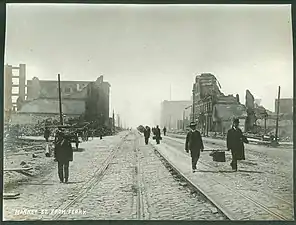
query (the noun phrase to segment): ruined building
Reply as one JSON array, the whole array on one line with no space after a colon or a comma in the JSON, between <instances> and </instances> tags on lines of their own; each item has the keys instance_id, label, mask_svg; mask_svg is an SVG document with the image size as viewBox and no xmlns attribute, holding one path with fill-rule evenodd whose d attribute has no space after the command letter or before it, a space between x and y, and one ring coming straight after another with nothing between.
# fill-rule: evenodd
<instances>
[{"instance_id":1,"label":"ruined building","mask_svg":"<svg viewBox=\"0 0 296 225\"><path fill-rule=\"evenodd\" d=\"M110 90L110 85L108 82L104 82L103 80L103 76L102 76L98 78L96 82L92 82L88 84L86 88L87 90L87 97L85 103L85 117L86 121L88 121L99 120L101 124L105 124L107 126L109 123L109 102L110 96L109 98Z\"/></svg>"},{"instance_id":2,"label":"ruined building","mask_svg":"<svg viewBox=\"0 0 296 225\"><path fill-rule=\"evenodd\" d=\"M240 101L239 96L227 95L223 94L220 90L220 85L214 75L209 73L204 73L196 76L193 86L193 96L194 108L191 112L191 120L194 120L198 122L198 127L203 133L207 134L212 131L225 133L231 126L233 117L236 117L240 119L240 126L243 131L259 135L267 134L271 132L275 133L275 123L277 117L276 113L269 111L260 105L260 100L256 100L249 90L246 90L245 106ZM293 99L280 99L279 130L280 136L292 136L292 125ZM277 106L277 99L276 101L276 108Z\"/></svg>"},{"instance_id":3,"label":"ruined building","mask_svg":"<svg viewBox=\"0 0 296 225\"><path fill-rule=\"evenodd\" d=\"M10 117L11 112L16 110L19 105L20 104L25 100L26 96L26 65L24 64L20 64L19 66L5 65L4 70L4 113L5 121L7 121ZM13 92L13 88L17 88L19 92L15 93ZM15 101L13 101L13 96L14 96L18 99Z\"/></svg>"},{"instance_id":4,"label":"ruined building","mask_svg":"<svg viewBox=\"0 0 296 225\"><path fill-rule=\"evenodd\" d=\"M201 131L206 134L211 131L225 132L230 128L233 117L237 117L241 119L245 119L246 115L246 111L244 105L240 104L238 94L235 98L233 95L224 95L220 90L220 85L218 81L214 75L210 73L203 73L196 76L195 81L193 85L193 95L194 109L191 115L191 120L194 120L198 122L198 126Z\"/></svg>"},{"instance_id":5,"label":"ruined building","mask_svg":"<svg viewBox=\"0 0 296 225\"><path fill-rule=\"evenodd\" d=\"M110 83L103 81L103 76L100 76L95 82L85 81L61 81L62 110L64 115L67 117L79 117L83 115L87 121L98 119L104 124L109 124L109 95ZM27 82L27 98L21 105L17 113L13 117L15 123L36 123L36 121L41 121L47 118L58 118L59 112L58 87L58 82L53 80L40 80L35 77L32 80Z\"/></svg>"}]
</instances>

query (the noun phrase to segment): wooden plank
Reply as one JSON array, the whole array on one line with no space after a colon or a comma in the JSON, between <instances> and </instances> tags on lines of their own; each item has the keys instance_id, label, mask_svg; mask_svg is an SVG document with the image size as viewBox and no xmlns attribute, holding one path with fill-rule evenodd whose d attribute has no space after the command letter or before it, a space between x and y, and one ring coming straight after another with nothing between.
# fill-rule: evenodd
<instances>
[{"instance_id":1,"label":"wooden plank","mask_svg":"<svg viewBox=\"0 0 296 225\"><path fill-rule=\"evenodd\" d=\"M24 171L14 171L16 172L24 175L27 176L33 177L33 175Z\"/></svg>"},{"instance_id":2,"label":"wooden plank","mask_svg":"<svg viewBox=\"0 0 296 225\"><path fill-rule=\"evenodd\" d=\"M3 197L15 197L21 195L18 193L5 193L4 192Z\"/></svg>"},{"instance_id":3,"label":"wooden plank","mask_svg":"<svg viewBox=\"0 0 296 225\"><path fill-rule=\"evenodd\" d=\"M28 171L34 168L30 167L28 168L4 168L4 171L16 171L14 172L23 171Z\"/></svg>"},{"instance_id":4,"label":"wooden plank","mask_svg":"<svg viewBox=\"0 0 296 225\"><path fill-rule=\"evenodd\" d=\"M20 197L20 193L3 193L3 198L6 199L16 199Z\"/></svg>"}]
</instances>

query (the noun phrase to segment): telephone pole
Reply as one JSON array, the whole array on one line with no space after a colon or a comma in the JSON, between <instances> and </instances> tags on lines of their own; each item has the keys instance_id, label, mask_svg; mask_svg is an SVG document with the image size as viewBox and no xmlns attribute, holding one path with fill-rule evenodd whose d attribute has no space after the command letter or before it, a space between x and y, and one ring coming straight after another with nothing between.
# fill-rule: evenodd
<instances>
[{"instance_id":1,"label":"telephone pole","mask_svg":"<svg viewBox=\"0 0 296 225\"><path fill-rule=\"evenodd\" d=\"M113 131L115 134L115 119L114 110L113 108L112 121L112 125Z\"/></svg>"},{"instance_id":2,"label":"telephone pole","mask_svg":"<svg viewBox=\"0 0 296 225\"><path fill-rule=\"evenodd\" d=\"M62 107L61 94L60 79L60 74L58 74L58 84L59 98L59 106L60 120L61 125L63 125L63 118Z\"/></svg>"},{"instance_id":3,"label":"telephone pole","mask_svg":"<svg viewBox=\"0 0 296 225\"><path fill-rule=\"evenodd\" d=\"M192 122L195 122L195 92L194 87L192 91L193 96L192 109Z\"/></svg>"},{"instance_id":4,"label":"telephone pole","mask_svg":"<svg viewBox=\"0 0 296 225\"><path fill-rule=\"evenodd\" d=\"M276 128L275 141L277 142L275 142L277 145L278 141L278 129L279 117L280 103L280 87L279 85L278 92L278 100L277 109L277 113Z\"/></svg>"}]
</instances>

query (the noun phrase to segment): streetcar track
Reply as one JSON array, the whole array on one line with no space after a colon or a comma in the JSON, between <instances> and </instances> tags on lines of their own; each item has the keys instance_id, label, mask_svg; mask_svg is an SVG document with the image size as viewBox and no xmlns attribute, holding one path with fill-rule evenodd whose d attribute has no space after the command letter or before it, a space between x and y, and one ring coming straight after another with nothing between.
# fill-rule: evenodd
<instances>
[{"instance_id":1,"label":"streetcar track","mask_svg":"<svg viewBox=\"0 0 296 225\"><path fill-rule=\"evenodd\" d=\"M293 207L293 203L289 202L286 200L278 196L267 193L262 192L264 193L263 194L270 196L281 201L286 203L288 205L292 207ZM209 164L204 162L199 162L202 164L211 168L216 168L214 167ZM184 143L178 140L172 139L170 137L170 140L172 140L180 144L184 144ZM230 177L229 175L225 174L224 176ZM185 154L184 151L183 153Z\"/></svg>"},{"instance_id":2,"label":"streetcar track","mask_svg":"<svg viewBox=\"0 0 296 225\"><path fill-rule=\"evenodd\" d=\"M279 219L284 220L289 220L289 219L279 213L275 212L274 211L269 209L268 206L265 205L255 200L251 197L241 193L242 192L238 192L240 196L244 197L243 198L248 200L262 209L266 212L270 214ZM292 204L281 198L273 195L269 194L263 192L262 194L268 195L280 200L286 203L287 205L292 206ZM216 180L212 179L210 179L217 183L223 186L232 191L236 191L226 185ZM199 162L202 164L210 168L214 168L215 170L215 167L203 162ZM180 144L184 144L183 142L170 138L170 140L172 140ZM171 164L161 153L157 150L165 159L167 162ZM229 177L231 177L228 175L223 175ZM183 177L188 181L185 176ZM186 155L183 151L181 152ZM171 165L173 168L175 167ZM176 167L175 170L177 170ZM181 176L183 175L181 174L180 174ZM177 172L179 173L178 170Z\"/></svg>"},{"instance_id":3,"label":"streetcar track","mask_svg":"<svg viewBox=\"0 0 296 225\"><path fill-rule=\"evenodd\" d=\"M113 149L104 162L102 166L101 166L95 171L93 176L84 184L76 194L76 198L72 199L64 204L62 204L54 210L61 211L65 211L71 206L84 197L85 197L86 193L92 189L103 177L113 159L120 148L123 144L123 143L127 141L126 139L129 135L131 133L127 133L122 139L119 144L115 147ZM61 213L59 214L55 214L53 218L53 219L57 220L64 215Z\"/></svg>"},{"instance_id":4,"label":"streetcar track","mask_svg":"<svg viewBox=\"0 0 296 225\"><path fill-rule=\"evenodd\" d=\"M286 200L281 198L281 197L273 195L266 193L263 194L267 195L272 196L272 197L284 202L289 205L293 207L293 203L289 202ZM200 163L205 165L211 168L215 168L209 164L204 162L200 162ZM172 140L180 144L184 144L184 143L178 140L173 139L169 139ZM230 177L229 175L225 174L224 176ZM184 151L183 153L185 154Z\"/></svg>"},{"instance_id":5,"label":"streetcar track","mask_svg":"<svg viewBox=\"0 0 296 225\"><path fill-rule=\"evenodd\" d=\"M165 163L166 163L168 167L170 167L174 174L175 173L177 177L177 178L186 182L187 182L188 185L199 194L216 208L217 208L218 212L223 215L226 219L227 220L233 220L230 218L232 218L230 214L223 210L221 210L221 207L217 206L214 201L207 196L201 191L184 175L163 155L154 145L151 145L155 152L157 152L158 157L162 158ZM172 173L171 170L170 173Z\"/></svg>"},{"instance_id":6,"label":"streetcar track","mask_svg":"<svg viewBox=\"0 0 296 225\"><path fill-rule=\"evenodd\" d=\"M184 188L184 187L190 191L190 195L192 195L193 193L194 198L198 196L198 198L207 203L217 210L216 212L212 211L212 215L213 214L219 213L222 217L223 215L224 220L230 220L228 216L223 212L210 200L198 189L195 187L196 186L189 181L188 181L186 177L184 176L161 154L153 144L149 143L148 145L153 149L154 156L155 155L164 167L166 169L167 169L170 175L174 180L176 182L181 186L183 186L179 188ZM151 219L150 216L149 208L148 206L147 212L149 215L149 220ZM186 185L182 185L184 181L187 182ZM139 131L140 135L142 134Z\"/></svg>"},{"instance_id":7,"label":"streetcar track","mask_svg":"<svg viewBox=\"0 0 296 225\"><path fill-rule=\"evenodd\" d=\"M134 141L134 149L136 161L136 167L135 165L136 171L136 175L137 191L137 203L136 210L137 218L138 220L142 220L145 219L145 215L143 198L141 180L141 168L140 161L138 143L139 145L139 139L136 134L135 136L136 138Z\"/></svg>"}]
</instances>

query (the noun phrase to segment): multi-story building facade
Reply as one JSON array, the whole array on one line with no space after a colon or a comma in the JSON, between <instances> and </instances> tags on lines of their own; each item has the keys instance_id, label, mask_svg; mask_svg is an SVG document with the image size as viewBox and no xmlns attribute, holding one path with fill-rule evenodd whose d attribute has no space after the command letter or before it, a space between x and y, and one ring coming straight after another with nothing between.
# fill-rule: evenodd
<instances>
[{"instance_id":1,"label":"multi-story building facade","mask_svg":"<svg viewBox=\"0 0 296 225\"><path fill-rule=\"evenodd\" d=\"M110 96L109 98L110 90L110 85L108 82L104 82L102 77L98 78L96 82L92 82L88 85L87 86L87 97L85 103L86 104L85 115L87 120L94 120L98 119L99 120L107 126L109 123L109 106Z\"/></svg>"},{"instance_id":2,"label":"multi-story building facade","mask_svg":"<svg viewBox=\"0 0 296 225\"><path fill-rule=\"evenodd\" d=\"M86 120L99 120L104 124L109 125L109 106L110 98L109 96L110 84L103 81L103 76L100 76L95 82L85 81L61 81L62 110L64 115L70 117L74 117L84 115ZM50 115L55 116L59 114L58 87L58 81L41 81L37 78L34 78L28 82L28 98L22 105L17 114L24 116L24 114L31 115Z\"/></svg>"},{"instance_id":3,"label":"multi-story building facade","mask_svg":"<svg viewBox=\"0 0 296 225\"><path fill-rule=\"evenodd\" d=\"M198 127L204 134L208 134L209 131L221 131L223 132L230 126L232 117L238 117L245 118L246 115L244 106L239 103L239 97L235 97L232 95L225 96L220 90L220 85L216 78L213 74L207 73L203 73L196 76L195 81L193 85L193 98L194 106L192 109L191 120L197 121Z\"/></svg>"},{"instance_id":4,"label":"multi-story building facade","mask_svg":"<svg viewBox=\"0 0 296 225\"><path fill-rule=\"evenodd\" d=\"M25 85L26 77L26 65L24 64L20 64L19 66L5 65L4 70L4 110L5 122L9 119L11 112L15 110L17 107L17 102L22 102L25 100L26 96L26 83ZM15 93L13 92L13 88L17 88L19 92ZM14 96L18 100L12 100ZM16 79L18 80L14 83L12 81Z\"/></svg>"},{"instance_id":5,"label":"multi-story building facade","mask_svg":"<svg viewBox=\"0 0 296 225\"><path fill-rule=\"evenodd\" d=\"M27 83L27 100L31 100L39 98L58 98L58 84L57 80L40 80L36 77L35 76L32 80L28 80ZM81 91L83 89L91 82L89 81L62 81L61 79L60 83L61 89L61 95L62 97L66 97Z\"/></svg>"}]
</instances>

